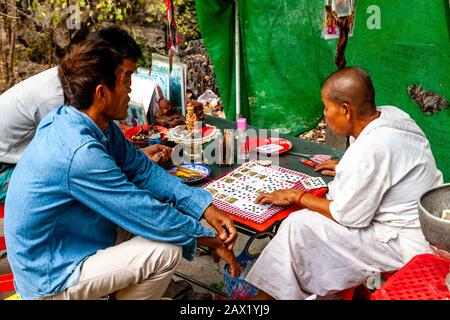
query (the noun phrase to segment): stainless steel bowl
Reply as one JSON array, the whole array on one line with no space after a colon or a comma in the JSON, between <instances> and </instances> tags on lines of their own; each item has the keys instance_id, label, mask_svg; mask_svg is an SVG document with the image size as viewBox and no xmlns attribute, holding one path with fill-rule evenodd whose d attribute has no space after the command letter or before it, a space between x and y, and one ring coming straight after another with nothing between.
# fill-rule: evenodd
<instances>
[{"instance_id":1,"label":"stainless steel bowl","mask_svg":"<svg viewBox=\"0 0 450 320\"><path fill-rule=\"evenodd\" d=\"M450 183L431 189L424 193L419 199L418 207L419 211L419 217L422 230L425 238L435 253L448 259L450 259L450 220L445 220L441 218L443 210L450 209Z\"/></svg>"}]
</instances>

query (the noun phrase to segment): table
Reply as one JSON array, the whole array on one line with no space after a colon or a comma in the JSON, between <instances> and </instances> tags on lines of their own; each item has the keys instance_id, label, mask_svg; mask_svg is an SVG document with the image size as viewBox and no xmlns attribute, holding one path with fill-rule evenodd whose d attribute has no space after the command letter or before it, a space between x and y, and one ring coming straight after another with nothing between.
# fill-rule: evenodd
<instances>
[{"instance_id":1,"label":"table","mask_svg":"<svg viewBox=\"0 0 450 320\"><path fill-rule=\"evenodd\" d=\"M299 207L293 206L275 215L261 224L249 223L245 220L234 215L229 215L235 222L240 232L250 236L257 232L265 232L276 229L280 222L292 212L299 209ZM280 138L287 138L292 144L292 149L289 151L311 154L328 154L337 159L342 158L343 151L315 143L299 139L288 135L280 134ZM279 166L301 172L313 176L321 176L327 183L331 181L332 177L322 175L316 172L310 167L302 163L298 162L298 156L287 154L281 154L279 157ZM212 116L206 116L206 123L215 126L220 129L236 129L236 122ZM209 165L211 169L211 179L215 179L239 166L239 164L235 164L227 167L220 167L215 163ZM313 193L318 196L325 196L326 189L321 190L317 190ZM201 187L205 182L198 182L195 186ZM250 128L257 129L256 127L248 126ZM235 161L237 156L235 153Z\"/></svg>"},{"instance_id":2,"label":"table","mask_svg":"<svg viewBox=\"0 0 450 320\"><path fill-rule=\"evenodd\" d=\"M297 206L293 206L278 213L263 223L258 225L242 218L229 214L234 221L238 232L253 237L260 235L262 238L267 237L271 238L276 234L277 230L283 219L287 217L291 212L301 209ZM333 156L333 158L339 159L343 156L343 151L315 143L299 139L298 138L282 134L279 134L279 137L288 139L292 144L292 149L289 151L311 154L327 154ZM322 175L316 172L310 167L302 163L298 162L298 156L287 154L281 154L279 157L279 166L301 172L313 176L319 176L323 178L325 182L329 182L334 178ZM220 129L236 129L236 122L212 116L207 115L205 119L207 124L215 126ZM231 166L221 167L214 163L209 165L211 169L211 179L215 179L232 170L239 166L239 164L235 164ZM198 281L178 272L174 273L180 277L213 292L223 295L223 292L218 291ZM314 194L318 196L325 196L326 189L314 190ZM200 187L206 182L199 182L191 185ZM248 126L248 128L258 129L256 127ZM237 156L235 153L235 161Z\"/></svg>"}]
</instances>

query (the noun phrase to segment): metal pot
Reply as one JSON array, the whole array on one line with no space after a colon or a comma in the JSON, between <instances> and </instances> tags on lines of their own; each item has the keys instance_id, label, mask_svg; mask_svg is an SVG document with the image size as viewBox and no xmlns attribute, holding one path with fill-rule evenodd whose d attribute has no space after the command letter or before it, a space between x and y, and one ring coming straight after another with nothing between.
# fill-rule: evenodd
<instances>
[{"instance_id":1,"label":"metal pot","mask_svg":"<svg viewBox=\"0 0 450 320\"><path fill-rule=\"evenodd\" d=\"M421 196L418 203L419 215L420 224L425 238L435 253L448 259L450 259L450 220L445 220L441 218L443 210L450 209L450 183L448 183L438 187L430 189Z\"/></svg>"}]
</instances>

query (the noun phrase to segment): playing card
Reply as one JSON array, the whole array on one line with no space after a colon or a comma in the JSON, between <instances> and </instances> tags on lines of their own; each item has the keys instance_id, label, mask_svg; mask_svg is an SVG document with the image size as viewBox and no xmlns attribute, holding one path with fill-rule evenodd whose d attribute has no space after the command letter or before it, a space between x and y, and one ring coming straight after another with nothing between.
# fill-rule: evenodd
<instances>
[{"instance_id":1,"label":"playing card","mask_svg":"<svg viewBox=\"0 0 450 320\"><path fill-rule=\"evenodd\" d=\"M323 188L327 187L327 185L324 180L320 177L312 177L310 178L301 180L302 183L306 190L309 190Z\"/></svg>"}]
</instances>

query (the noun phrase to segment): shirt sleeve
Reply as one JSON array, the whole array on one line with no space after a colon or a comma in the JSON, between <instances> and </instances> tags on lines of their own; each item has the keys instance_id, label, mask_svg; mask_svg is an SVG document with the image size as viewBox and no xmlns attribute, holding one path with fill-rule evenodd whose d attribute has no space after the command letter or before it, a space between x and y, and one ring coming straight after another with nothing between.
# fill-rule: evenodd
<instances>
[{"instance_id":1,"label":"shirt sleeve","mask_svg":"<svg viewBox=\"0 0 450 320\"><path fill-rule=\"evenodd\" d=\"M333 200L330 204L330 211L334 219L341 224L348 227L362 228L368 226L373 218L389 185L389 163L390 159L381 146L374 144L370 148L360 149L355 149L356 145L350 147L336 168L336 175L333 186Z\"/></svg>"},{"instance_id":2,"label":"shirt sleeve","mask_svg":"<svg viewBox=\"0 0 450 320\"><path fill-rule=\"evenodd\" d=\"M168 203L165 203L154 197L157 188L166 189L165 181L159 179L158 171L148 170L149 179L155 186L149 190L145 188L141 188L128 180L126 176L101 144L97 142L88 142L77 150L72 158L68 174L68 182L69 191L73 197L85 205L133 234L152 240L172 243L183 247L183 256L189 260L193 259L196 246L196 237L214 237L215 233L203 226L193 217L183 214Z\"/></svg>"},{"instance_id":3,"label":"shirt sleeve","mask_svg":"<svg viewBox=\"0 0 450 320\"><path fill-rule=\"evenodd\" d=\"M152 196L162 202L170 203L177 209L183 213L199 220L206 209L212 202L212 195L207 191L203 189L188 186L179 178L169 174L162 168L149 159L143 152L136 148L133 144L126 140L123 134L115 124L110 125L111 135L110 141L114 142L110 146L112 155L117 164L126 175L129 180L141 189L145 189L149 191Z\"/></svg>"}]
</instances>

